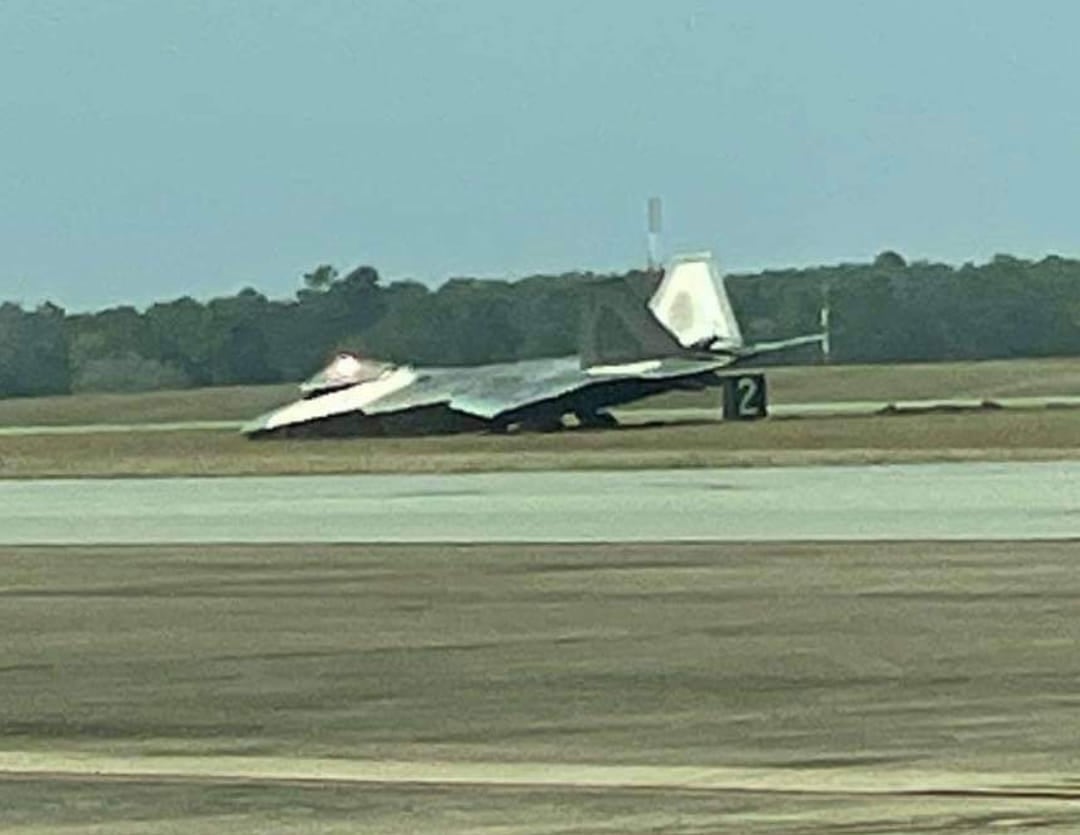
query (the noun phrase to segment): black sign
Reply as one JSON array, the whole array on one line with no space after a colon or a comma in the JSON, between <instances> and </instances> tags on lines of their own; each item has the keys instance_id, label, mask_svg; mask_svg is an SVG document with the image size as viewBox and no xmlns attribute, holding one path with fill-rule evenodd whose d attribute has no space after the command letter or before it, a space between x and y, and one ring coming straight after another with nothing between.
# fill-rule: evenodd
<instances>
[{"instance_id":1,"label":"black sign","mask_svg":"<svg viewBox=\"0 0 1080 835\"><path fill-rule=\"evenodd\" d=\"M725 376L723 391L723 416L725 420L755 420L767 417L767 392L765 375L758 373L750 373L741 375Z\"/></svg>"}]
</instances>

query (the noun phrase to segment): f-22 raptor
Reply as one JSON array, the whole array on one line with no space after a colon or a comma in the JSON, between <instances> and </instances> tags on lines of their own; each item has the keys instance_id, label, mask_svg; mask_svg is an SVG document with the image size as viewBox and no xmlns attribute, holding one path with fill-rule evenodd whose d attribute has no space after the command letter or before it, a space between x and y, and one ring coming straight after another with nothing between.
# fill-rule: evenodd
<instances>
[{"instance_id":1,"label":"f-22 raptor","mask_svg":"<svg viewBox=\"0 0 1080 835\"><path fill-rule=\"evenodd\" d=\"M250 438L335 437L359 435L408 435L465 432L550 431L561 428L570 415L583 427L608 427L617 424L608 409L665 391L723 386L728 378L723 372L764 354L827 340L824 332L764 343L745 343L721 275L710 255L677 257L645 296L639 298L621 278L592 284L582 326L578 356L464 367L416 367L383 362L340 352L327 367L301 385L301 399L258 417L241 430Z\"/></svg>"}]
</instances>

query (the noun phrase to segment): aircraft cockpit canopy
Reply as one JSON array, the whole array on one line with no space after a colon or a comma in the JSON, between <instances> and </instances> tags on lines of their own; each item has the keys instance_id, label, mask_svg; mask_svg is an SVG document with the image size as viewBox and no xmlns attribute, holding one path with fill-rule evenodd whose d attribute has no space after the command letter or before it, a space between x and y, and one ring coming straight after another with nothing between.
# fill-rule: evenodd
<instances>
[{"instance_id":1,"label":"aircraft cockpit canopy","mask_svg":"<svg viewBox=\"0 0 1080 835\"><path fill-rule=\"evenodd\" d=\"M362 383L374 381L384 377L397 367L393 364L362 357L352 352L339 352L326 367L300 386L303 397L309 398Z\"/></svg>"}]
</instances>

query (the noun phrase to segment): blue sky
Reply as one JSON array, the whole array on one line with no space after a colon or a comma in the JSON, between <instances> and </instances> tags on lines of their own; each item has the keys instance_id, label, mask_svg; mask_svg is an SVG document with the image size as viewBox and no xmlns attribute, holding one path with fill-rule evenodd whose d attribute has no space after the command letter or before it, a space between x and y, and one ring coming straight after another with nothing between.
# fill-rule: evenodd
<instances>
[{"instance_id":1,"label":"blue sky","mask_svg":"<svg viewBox=\"0 0 1080 835\"><path fill-rule=\"evenodd\" d=\"M540 4L506 0L234 0L0 0L0 298L34 304L48 298L74 309L231 293L249 284L274 297L292 293L302 272L321 262L375 265L386 279L412 277L435 284L454 274L505 277L572 269L617 270L643 262L645 202L652 193L664 198L666 250L712 249L729 271L867 259L889 247L915 258L981 261L1000 251L1029 256L1080 254L1075 195L1080 194L1080 106L1072 89L1080 67L1075 47L1080 5L1070 0L863 0L547 0Z\"/></svg>"}]
</instances>

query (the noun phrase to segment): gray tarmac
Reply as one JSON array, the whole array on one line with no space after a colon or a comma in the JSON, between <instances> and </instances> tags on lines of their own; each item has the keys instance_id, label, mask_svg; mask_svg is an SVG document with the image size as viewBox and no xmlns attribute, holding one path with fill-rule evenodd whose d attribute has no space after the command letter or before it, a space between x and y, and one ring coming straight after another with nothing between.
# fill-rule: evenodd
<instances>
[{"instance_id":1,"label":"gray tarmac","mask_svg":"<svg viewBox=\"0 0 1080 835\"><path fill-rule=\"evenodd\" d=\"M628 542L725 541L1023 540L1080 538L1080 462L1041 462L696 470L219 478L0 481L0 544L298 543L489 542Z\"/></svg>"},{"instance_id":2,"label":"gray tarmac","mask_svg":"<svg viewBox=\"0 0 1080 835\"><path fill-rule=\"evenodd\" d=\"M40 435L69 435L108 434L140 432L207 431L238 431L244 423L236 421L170 421L128 424L120 423L102 423L65 425L61 424L53 425L48 424L30 425L0 426L0 436L20 437Z\"/></svg>"}]
</instances>

